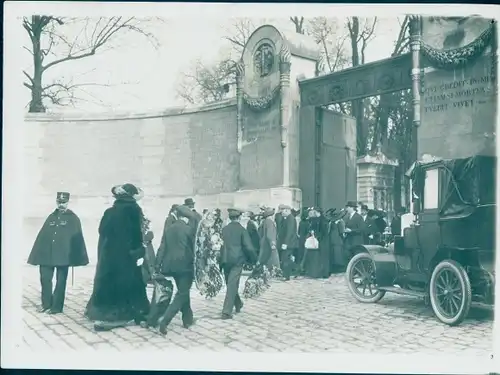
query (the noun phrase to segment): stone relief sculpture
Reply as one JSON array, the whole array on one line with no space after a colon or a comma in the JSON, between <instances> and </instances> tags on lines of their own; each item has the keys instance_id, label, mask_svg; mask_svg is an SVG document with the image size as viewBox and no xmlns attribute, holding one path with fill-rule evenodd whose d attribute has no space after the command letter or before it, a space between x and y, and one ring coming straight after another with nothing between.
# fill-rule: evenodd
<instances>
[{"instance_id":1,"label":"stone relief sculpture","mask_svg":"<svg viewBox=\"0 0 500 375\"><path fill-rule=\"evenodd\" d=\"M274 52L272 46L266 43L259 46L255 54L254 59L254 66L257 73L260 77L264 77L269 75L272 71L274 64Z\"/></svg>"}]
</instances>

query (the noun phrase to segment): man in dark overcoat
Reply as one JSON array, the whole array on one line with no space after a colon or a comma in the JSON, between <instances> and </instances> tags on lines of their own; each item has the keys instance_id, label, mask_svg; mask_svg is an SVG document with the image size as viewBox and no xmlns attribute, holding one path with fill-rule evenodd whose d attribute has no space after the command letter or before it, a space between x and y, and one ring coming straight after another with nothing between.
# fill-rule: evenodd
<instances>
[{"instance_id":1,"label":"man in dark overcoat","mask_svg":"<svg viewBox=\"0 0 500 375\"><path fill-rule=\"evenodd\" d=\"M190 218L189 223L190 227L191 225L194 230L195 235L198 228L198 225L202 219L202 215L197 212L195 208L195 203L193 199L192 198L188 198L184 200L184 205L189 208L192 212L193 213Z\"/></svg>"},{"instance_id":2,"label":"man in dark overcoat","mask_svg":"<svg viewBox=\"0 0 500 375\"><path fill-rule=\"evenodd\" d=\"M364 220L361 215L356 212L357 202L349 201L346 205L346 209L347 213L344 218L345 224L344 234L345 232L345 245L346 253L351 255L350 250L355 246L364 244L364 237L366 229Z\"/></svg>"},{"instance_id":3,"label":"man in dark overcoat","mask_svg":"<svg viewBox=\"0 0 500 375\"><path fill-rule=\"evenodd\" d=\"M220 261L224 273L227 289L222 311L222 319L232 319L233 308L235 308L236 313L240 313L243 303L238 293L239 284L244 264L254 264L258 258L247 230L243 227L239 221L242 211L237 209L228 209L230 222L222 230L222 237L224 245L221 250L221 257Z\"/></svg>"},{"instance_id":4,"label":"man in dark overcoat","mask_svg":"<svg viewBox=\"0 0 500 375\"><path fill-rule=\"evenodd\" d=\"M269 268L275 267L279 267L279 256L277 252L277 235L276 224L272 217L276 211L272 208L263 206L261 214L262 219L258 230L260 239L260 243L259 262Z\"/></svg>"},{"instance_id":5,"label":"man in dark overcoat","mask_svg":"<svg viewBox=\"0 0 500 375\"><path fill-rule=\"evenodd\" d=\"M76 214L68 208L70 194L66 192L58 192L56 199L57 209L48 216L35 241L27 262L28 264L39 266L41 286L41 305L38 309L39 312L47 312L51 314L57 314L63 311L68 273L69 267L86 266L89 261L80 220ZM56 270L56 285L54 291L52 285L54 270Z\"/></svg>"},{"instance_id":6,"label":"man in dark overcoat","mask_svg":"<svg viewBox=\"0 0 500 375\"><path fill-rule=\"evenodd\" d=\"M164 231L165 230L175 222L178 220L177 213L177 208L180 206L177 204L173 204L165 221L164 227Z\"/></svg>"},{"instance_id":7,"label":"man in dark overcoat","mask_svg":"<svg viewBox=\"0 0 500 375\"><path fill-rule=\"evenodd\" d=\"M281 224L282 224L283 220L283 211L285 207L285 205L284 204L280 204L278 207L278 211L277 212L274 216L274 218L277 230L279 232Z\"/></svg>"},{"instance_id":8,"label":"man in dark overcoat","mask_svg":"<svg viewBox=\"0 0 500 375\"><path fill-rule=\"evenodd\" d=\"M163 316L159 319L159 330L161 334L166 335L167 326L180 310L182 314L182 319L184 328L189 328L194 322L193 313L190 302L190 290L192 286L194 278L194 250L192 242L193 232L193 228L189 225L189 221L192 216L192 211L185 206L179 206L177 209L178 220L165 230L164 237L164 241L158 250L156 258L156 271L164 275L173 277L177 287L177 291L171 303L168 307Z\"/></svg>"},{"instance_id":9,"label":"man in dark overcoat","mask_svg":"<svg viewBox=\"0 0 500 375\"><path fill-rule=\"evenodd\" d=\"M402 219L402 215L405 214L405 210L406 211L404 207L400 207L400 208L396 210L396 215L392 220L390 225L391 233L394 237L396 235L400 236L402 235L401 231L402 225L401 226Z\"/></svg>"},{"instance_id":10,"label":"man in dark overcoat","mask_svg":"<svg viewBox=\"0 0 500 375\"><path fill-rule=\"evenodd\" d=\"M295 218L292 214L292 210L290 206L284 205L281 213L282 217L280 226L277 229L278 245L280 256L281 269L282 269L284 278L286 281L290 280L290 276L293 268L292 255L296 254L298 249L298 245L297 222Z\"/></svg>"}]
</instances>

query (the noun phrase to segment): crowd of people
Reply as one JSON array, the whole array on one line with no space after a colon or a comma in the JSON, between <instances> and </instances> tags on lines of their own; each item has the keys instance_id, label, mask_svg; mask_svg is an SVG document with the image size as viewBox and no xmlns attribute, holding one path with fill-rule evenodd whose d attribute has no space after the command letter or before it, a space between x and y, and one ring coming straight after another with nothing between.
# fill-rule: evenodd
<instances>
[{"instance_id":1,"label":"crowd of people","mask_svg":"<svg viewBox=\"0 0 500 375\"><path fill-rule=\"evenodd\" d=\"M248 209L229 208L225 221L220 209L196 211L193 199L187 198L183 204L173 205L165 220L159 247L155 253L150 222L137 202L143 197L142 189L128 183L112 187L111 191L115 199L113 206L105 210L99 225L98 258L91 297L87 303L84 315L93 322L95 330L108 330L125 326L132 321L146 328L154 328L164 336L172 319L180 312L184 328L188 328L195 323L190 294L194 283L199 292L207 298L216 297L226 284L226 293L221 311L221 319L230 319L243 308L243 301L239 293L240 279L244 270L252 272L244 284L243 298L257 297L269 287L271 280L289 281L293 277L327 278L333 273L343 271L350 257L350 249L354 246L368 243L383 244L387 225L383 212L372 210L360 202L348 202L342 210L331 209L324 211L314 206L298 211L287 205L280 205L277 210L263 205L256 213ZM38 235L27 262L40 267L42 303L38 310L42 313L57 314L63 311L68 268L87 265L89 261L79 217L68 208L70 193L62 192L57 194L57 209L49 215ZM391 226L393 233L400 234L400 209ZM148 283L154 285L153 300L149 301L146 288ZM57 270L55 290L51 289L54 270ZM173 296L173 282L176 286L176 292Z\"/></svg>"}]
</instances>

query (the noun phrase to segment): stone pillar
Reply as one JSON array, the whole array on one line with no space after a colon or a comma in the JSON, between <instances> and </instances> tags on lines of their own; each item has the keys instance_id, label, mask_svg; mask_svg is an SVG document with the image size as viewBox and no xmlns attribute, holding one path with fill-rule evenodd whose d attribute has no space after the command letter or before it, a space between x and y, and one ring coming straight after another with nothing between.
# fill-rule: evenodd
<instances>
[{"instance_id":1,"label":"stone pillar","mask_svg":"<svg viewBox=\"0 0 500 375\"><path fill-rule=\"evenodd\" d=\"M375 155L368 155L358 158L357 163L357 200L362 202L372 208L382 208L388 211L388 218L391 219L393 215L393 200L394 170L397 166L398 162L387 158L379 149ZM385 207L376 207L377 194L385 194Z\"/></svg>"},{"instance_id":2,"label":"stone pillar","mask_svg":"<svg viewBox=\"0 0 500 375\"><path fill-rule=\"evenodd\" d=\"M420 57L421 35L421 18L418 16L410 16L409 31L410 29L410 44L412 56L412 68L411 72L412 80L412 88L413 120L413 125L418 128L420 125L420 108L421 104L420 97L420 82L421 78Z\"/></svg>"},{"instance_id":3,"label":"stone pillar","mask_svg":"<svg viewBox=\"0 0 500 375\"><path fill-rule=\"evenodd\" d=\"M283 187L290 187L290 151L288 145L288 128L290 124L291 116L291 112L290 108L291 104L290 91L290 78L291 54L285 41L279 55L280 61L280 118L281 140L281 145L283 149Z\"/></svg>"}]
</instances>

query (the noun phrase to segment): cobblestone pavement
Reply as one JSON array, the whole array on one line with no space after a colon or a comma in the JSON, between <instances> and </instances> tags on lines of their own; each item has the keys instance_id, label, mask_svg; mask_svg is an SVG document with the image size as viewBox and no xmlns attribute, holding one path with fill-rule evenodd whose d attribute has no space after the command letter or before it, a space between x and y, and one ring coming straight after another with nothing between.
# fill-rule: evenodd
<instances>
[{"instance_id":1,"label":"cobblestone pavement","mask_svg":"<svg viewBox=\"0 0 500 375\"><path fill-rule=\"evenodd\" d=\"M219 319L224 293L211 300L206 300L193 288L192 295L192 305L197 321L190 329L182 329L180 317L176 317L169 327L168 336L162 337L151 331L135 326L117 329L110 332L94 332L91 323L81 316L92 289L93 267L75 269L75 282L73 287L69 279L64 314L54 316L35 313L40 299L38 272L36 267L26 267L23 288L24 329L23 334L24 344L33 349L50 347L57 350L71 349L104 348L122 350L138 348L170 348L196 350L232 350L244 352L345 352L405 353L416 352L428 354L472 355L485 356L492 354L492 339L493 315L490 310L473 308L468 319L460 327L449 327L437 321L432 312L421 300L409 297L389 294L377 304L362 304L355 301L347 289L343 275L334 275L327 280L293 279L287 283L276 281L260 298L246 301L243 310L233 320L223 321Z\"/></svg>"}]
</instances>

